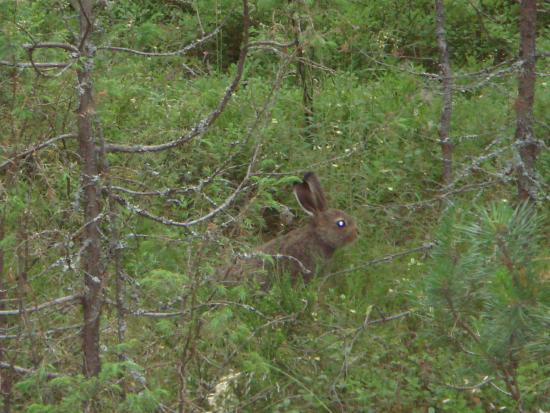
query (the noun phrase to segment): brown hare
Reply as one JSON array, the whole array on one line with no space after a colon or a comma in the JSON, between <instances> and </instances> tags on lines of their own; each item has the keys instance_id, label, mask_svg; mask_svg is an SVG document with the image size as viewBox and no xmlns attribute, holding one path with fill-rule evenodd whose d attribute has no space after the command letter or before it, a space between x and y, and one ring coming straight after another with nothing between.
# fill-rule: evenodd
<instances>
[{"instance_id":1,"label":"brown hare","mask_svg":"<svg viewBox=\"0 0 550 413\"><path fill-rule=\"evenodd\" d=\"M258 248L258 253L243 257L247 263L239 262L226 270L226 277L230 279L236 276L240 277L255 273L255 269L267 268L269 273L268 261L272 261L276 271L289 273L293 279L301 275L306 283L312 278L318 268L330 260L336 249L353 242L358 236L357 226L353 218L346 213L340 210L328 208L324 192L316 175L312 172L306 172L302 182L294 185L294 193L300 205L311 217L310 222L306 225L270 241Z\"/></svg>"}]
</instances>

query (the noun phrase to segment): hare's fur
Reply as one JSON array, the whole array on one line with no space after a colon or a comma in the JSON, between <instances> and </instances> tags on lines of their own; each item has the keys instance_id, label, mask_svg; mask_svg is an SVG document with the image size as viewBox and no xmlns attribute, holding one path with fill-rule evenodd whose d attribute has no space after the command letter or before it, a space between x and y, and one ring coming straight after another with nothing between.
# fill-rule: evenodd
<instances>
[{"instance_id":1,"label":"hare's fur","mask_svg":"<svg viewBox=\"0 0 550 413\"><path fill-rule=\"evenodd\" d=\"M341 210L327 208L325 194L315 173L307 172L301 183L294 185L294 192L300 205L312 218L306 226L294 230L270 241L258 248L259 253L248 258L246 263L239 262L226 270L225 275L232 279L239 278L255 272L259 269L266 267L266 261L273 261L276 270L290 273L292 277L301 276L306 282L310 280L320 266L324 265L332 256L337 249L354 241L358 235L357 227L353 218ZM269 260L262 256L272 256Z\"/></svg>"}]
</instances>

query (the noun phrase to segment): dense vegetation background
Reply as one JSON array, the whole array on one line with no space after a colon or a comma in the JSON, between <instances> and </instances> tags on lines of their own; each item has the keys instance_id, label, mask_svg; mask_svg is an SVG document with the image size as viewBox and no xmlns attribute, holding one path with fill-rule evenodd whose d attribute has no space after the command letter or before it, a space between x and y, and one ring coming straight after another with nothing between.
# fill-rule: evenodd
<instances>
[{"instance_id":1,"label":"dense vegetation background","mask_svg":"<svg viewBox=\"0 0 550 413\"><path fill-rule=\"evenodd\" d=\"M550 87L549 83L550 3L537 1L536 76L531 145L536 148L536 164L523 176L522 136L518 136L518 80L526 70L519 54L521 2L499 0L436 2L445 9L439 32L433 1L324 1L238 0L96 1L37 0L0 2L0 165L2 199L0 229L0 381L2 412L223 412L435 412L550 411L550 268L549 264L550 138ZM264 242L307 221L292 195L291 186L308 170L317 171L332 204L356 217L361 233L358 242L338 252L332 264L307 285L274 275L273 286L266 292L252 282L228 287L217 282L218 269ZM441 137L444 96L452 101L448 141ZM443 75L441 40L448 45L450 76ZM442 148L452 149L451 175L445 175ZM528 177L530 196L518 196L518 178Z\"/></svg>"}]
</instances>

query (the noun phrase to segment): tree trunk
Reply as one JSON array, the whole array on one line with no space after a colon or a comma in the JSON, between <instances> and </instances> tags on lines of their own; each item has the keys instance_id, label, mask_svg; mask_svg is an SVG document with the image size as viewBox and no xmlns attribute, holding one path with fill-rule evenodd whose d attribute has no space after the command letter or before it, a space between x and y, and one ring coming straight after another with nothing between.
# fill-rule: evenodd
<instances>
[{"instance_id":1,"label":"tree trunk","mask_svg":"<svg viewBox=\"0 0 550 413\"><path fill-rule=\"evenodd\" d=\"M519 25L520 35L520 58L522 62L522 67L518 77L518 96L515 104L517 120L515 138L519 148L519 159L516 169L519 200L527 200L534 201L536 197L535 172L535 163L537 155L537 144L535 139L533 126L534 120L533 111L535 88L535 69L536 51L535 47L536 35L536 0L520 0L520 21Z\"/></svg>"},{"instance_id":2,"label":"tree trunk","mask_svg":"<svg viewBox=\"0 0 550 413\"><path fill-rule=\"evenodd\" d=\"M12 386L12 377L13 379L12 371L6 369L0 376L0 394L2 401L2 413L11 413ZM7 298L7 285L4 270L4 252L3 247L0 246L0 310L5 310L5 301ZM3 209L0 213L0 242L4 240L5 217L5 213ZM5 361L7 356L3 341L0 340L0 362ZM7 318L0 317L0 330L8 327Z\"/></svg>"},{"instance_id":3,"label":"tree trunk","mask_svg":"<svg viewBox=\"0 0 550 413\"><path fill-rule=\"evenodd\" d=\"M296 65L302 87L303 101L304 119L306 130L306 138L313 143L314 125L313 117L314 113L313 104L313 90L311 78L305 60L308 56L301 37L303 32L302 26L303 22L298 13L295 13L291 18L296 48L296 56L297 60ZM290 5L294 0L289 0Z\"/></svg>"},{"instance_id":4,"label":"tree trunk","mask_svg":"<svg viewBox=\"0 0 550 413\"><path fill-rule=\"evenodd\" d=\"M435 0L436 18L436 32L440 57L440 70L442 83L443 105L440 121L439 132L440 143L442 151L443 167L443 184L446 186L452 182L452 161L453 147L449 137L451 124L452 106L452 76L445 30L445 12L443 0Z\"/></svg>"},{"instance_id":5,"label":"tree trunk","mask_svg":"<svg viewBox=\"0 0 550 413\"><path fill-rule=\"evenodd\" d=\"M313 93L310 75L308 75L308 70L304 60L307 56L303 44L297 43L297 69L302 85L304 118L306 129L306 135L308 139L312 140L314 126L313 115L314 117L313 100ZM297 35L296 39L298 43L299 35Z\"/></svg>"},{"instance_id":6,"label":"tree trunk","mask_svg":"<svg viewBox=\"0 0 550 413\"><path fill-rule=\"evenodd\" d=\"M81 166L81 182L83 194L83 201L85 225L84 240L85 246L82 258L82 268L84 275L85 292L82 299L84 316L83 337L83 353L84 357L83 372L86 377L96 376L101 369L99 350L99 333L101 304L102 274L100 264L101 252L99 222L100 208L100 195L98 190L99 172L95 140L92 128L92 119L94 112L94 106L92 94L92 79L91 74L93 63L93 47L89 40L93 29L92 0L80 0L77 5L80 16L80 42L79 49L81 56L81 64L77 70L79 101L79 107L77 111L77 118L80 160Z\"/></svg>"}]
</instances>

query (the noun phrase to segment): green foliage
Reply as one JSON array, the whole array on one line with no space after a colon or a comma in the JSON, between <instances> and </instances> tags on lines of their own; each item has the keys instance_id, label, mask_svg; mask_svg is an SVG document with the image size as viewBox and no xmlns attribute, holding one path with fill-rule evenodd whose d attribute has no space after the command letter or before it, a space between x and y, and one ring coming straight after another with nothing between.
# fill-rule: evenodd
<instances>
[{"instance_id":1,"label":"green foliage","mask_svg":"<svg viewBox=\"0 0 550 413\"><path fill-rule=\"evenodd\" d=\"M127 400L120 405L120 412L132 412L143 413L156 412L163 399L167 397L168 393L164 390L160 389L150 390L147 389L137 394L132 394L128 396Z\"/></svg>"},{"instance_id":2,"label":"green foliage","mask_svg":"<svg viewBox=\"0 0 550 413\"><path fill-rule=\"evenodd\" d=\"M151 294L156 297L165 297L176 296L181 293L180 289L185 285L188 280L184 275L161 269L155 269L148 275L141 279L141 285Z\"/></svg>"},{"instance_id":3,"label":"green foliage","mask_svg":"<svg viewBox=\"0 0 550 413\"><path fill-rule=\"evenodd\" d=\"M512 209L517 190L507 171L517 155L513 150L515 73L500 65L517 54L518 4L499 0L447 3L447 31L455 80L452 127L456 181L450 191L455 208L447 208L440 191L441 164L438 131L441 104L440 83L417 73L438 72L432 1L405 2L394 0L372 2L259 0L251 3L252 41L270 40L286 44L296 37L294 21L301 23L300 39L312 88L311 126L304 118L303 86L295 64L269 49L250 49L243 81L222 114L205 134L173 150L151 154L107 154L110 172L99 177L101 190L108 184L160 195L135 196L121 191L116 193L153 215L181 222L202 216L222 204L243 179L256 143L262 146L250 180L229 206L211 219L190 228L165 226L136 215L132 210L102 198L102 244L104 256L112 259L111 224L118 226L126 326L124 340L119 340L114 262L105 265L105 303L101 316L102 372L94 379L82 378L79 328L83 317L77 306L54 307L2 324L2 334L20 335L18 340L2 340L7 356L21 366L47 365L33 374L16 377L12 411L72 413L94 398L98 412L176 411L182 399L205 411L345 412L478 412L515 408L511 398L491 386L463 390L489 376L502 388L494 360L512 365L527 408L534 411L549 406L549 326L548 216L524 208ZM177 50L223 23L223 30L209 42L185 56L151 58L97 50L94 63L95 134L112 143L158 144L180 138L215 109L233 76L241 39L240 0L171 1L167 2L122 0L97 3L93 43L157 52ZM6 235L1 241L9 300L6 309L17 308L21 293L27 306L83 290L81 265L85 241L78 143L68 138L21 160L2 176L2 208ZM264 290L253 282L221 284L216 277L238 251L250 251L267 239L305 223L305 216L292 195L292 186L306 170L316 170L326 188L330 205L348 211L360 224L360 240L335 254L333 265L307 285L274 275L270 289ZM0 66L0 122L3 127L0 161L61 133L76 130L75 72L48 71L51 77L38 76L31 70ZM69 0L0 3L0 60L28 61L22 44L34 41L72 42L79 25ZM550 98L546 77L537 79L535 137L542 139L548 134ZM550 175L550 151L541 147L537 167L543 192ZM539 14L538 50L549 50L548 12ZM36 61L67 61L67 52L57 49L36 51ZM439 245L428 254L390 255L418 246L436 237ZM273 91L273 99L264 118L256 119ZM547 61L539 58L537 72L547 73ZM386 317L408 311L411 315L386 322ZM480 342L475 341L458 321L468 324ZM21 289L16 278L26 270L26 285ZM44 371L66 374L48 381ZM485 83L487 71L504 70ZM279 216L286 214L296 217L290 225ZM548 200L540 199L538 208L544 210ZM203 183L202 193L190 190Z\"/></svg>"}]
</instances>

